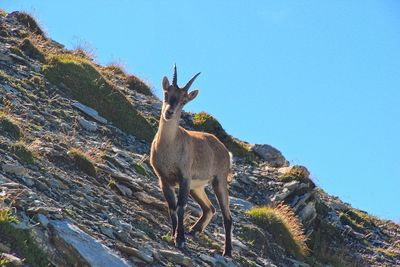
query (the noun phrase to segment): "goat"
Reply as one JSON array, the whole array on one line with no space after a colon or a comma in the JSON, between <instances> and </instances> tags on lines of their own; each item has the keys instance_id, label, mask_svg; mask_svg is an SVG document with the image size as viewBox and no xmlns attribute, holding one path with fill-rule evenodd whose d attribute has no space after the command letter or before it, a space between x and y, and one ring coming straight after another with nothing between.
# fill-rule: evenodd
<instances>
[{"instance_id":1,"label":"goat","mask_svg":"<svg viewBox=\"0 0 400 267\"><path fill-rule=\"evenodd\" d=\"M222 142L214 135L207 133L187 130L179 126L179 122L183 106L198 95L198 90L187 92L200 73L196 74L183 88L178 87L176 65L174 67L172 85L166 76L163 77L162 84L164 96L158 130L151 145L150 163L159 179L161 189L167 202L172 225L172 236L178 248L183 248L185 243L184 223L184 211L189 195L199 204L202 210L202 215L190 229L190 234L195 236L203 231L215 213L215 209L205 193L205 187L210 181L217 197L222 213L225 232L224 256L232 256L232 219L229 207L229 198L227 185L231 169L231 160L229 152ZM177 202L176 200L175 186L179 186Z\"/></svg>"}]
</instances>

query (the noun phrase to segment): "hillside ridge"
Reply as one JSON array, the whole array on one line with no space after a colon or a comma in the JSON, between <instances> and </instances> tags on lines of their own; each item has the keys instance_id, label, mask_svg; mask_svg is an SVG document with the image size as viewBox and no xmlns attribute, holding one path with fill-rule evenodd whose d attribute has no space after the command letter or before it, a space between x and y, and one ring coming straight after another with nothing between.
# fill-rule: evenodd
<instances>
[{"instance_id":1,"label":"hillside ridge","mask_svg":"<svg viewBox=\"0 0 400 267\"><path fill-rule=\"evenodd\" d=\"M195 114L183 112L181 124L184 128L214 133L234 153L233 180L229 186L231 208L234 221L233 258L223 258L221 254L224 239L221 214L219 209L204 233L197 237L188 237L186 250L176 249L169 234L170 225L167 207L155 176L148 162L150 143L157 128L161 102L141 79L127 73L117 65L102 66L94 62L92 56L81 49L69 50L47 36L29 14L18 12L7 13L0 11L0 265L13 266L400 266L400 225L372 216L326 193L311 180L309 171L303 166L291 166L278 149L266 144L252 145L228 135L217 119L206 113ZM184 225L188 227L196 221L202 210L190 200ZM207 192L214 206L219 207L214 195L208 187Z\"/></svg>"}]
</instances>

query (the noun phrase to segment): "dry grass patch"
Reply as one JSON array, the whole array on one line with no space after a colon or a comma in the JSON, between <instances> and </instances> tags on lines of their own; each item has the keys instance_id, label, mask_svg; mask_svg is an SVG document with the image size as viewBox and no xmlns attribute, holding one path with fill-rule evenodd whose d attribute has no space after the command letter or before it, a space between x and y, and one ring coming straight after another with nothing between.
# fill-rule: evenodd
<instances>
[{"instance_id":1,"label":"dry grass patch","mask_svg":"<svg viewBox=\"0 0 400 267\"><path fill-rule=\"evenodd\" d=\"M276 206L268 206L256 207L249 210L246 213L258 226L272 234L274 240L289 253L294 256L301 259L308 255L309 250L306 244L307 239L304 234L303 225L295 215L289 206L283 204L279 204Z\"/></svg>"}]
</instances>

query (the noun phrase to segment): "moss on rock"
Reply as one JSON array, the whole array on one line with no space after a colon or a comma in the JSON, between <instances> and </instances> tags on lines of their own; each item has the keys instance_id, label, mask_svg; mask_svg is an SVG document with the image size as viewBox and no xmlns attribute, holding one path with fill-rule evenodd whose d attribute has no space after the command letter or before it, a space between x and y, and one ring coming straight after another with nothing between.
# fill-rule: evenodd
<instances>
[{"instance_id":1,"label":"moss on rock","mask_svg":"<svg viewBox=\"0 0 400 267\"><path fill-rule=\"evenodd\" d=\"M34 162L34 156L32 152L28 147L23 141L19 141L17 142L11 146L11 151L24 163L29 164L33 164Z\"/></svg>"},{"instance_id":2,"label":"moss on rock","mask_svg":"<svg viewBox=\"0 0 400 267\"><path fill-rule=\"evenodd\" d=\"M154 135L154 131L149 123L135 108L120 90L119 90L98 71L96 67L88 60L80 57L68 54L60 54L58 55L52 55L48 57L48 63L41 68L43 72L50 82L57 85L63 84L70 89L73 97L77 100L95 109L104 117L111 121L119 128L140 138L150 142Z\"/></svg>"},{"instance_id":3,"label":"moss on rock","mask_svg":"<svg viewBox=\"0 0 400 267\"><path fill-rule=\"evenodd\" d=\"M20 128L16 122L4 113L0 112L0 133L2 133L8 136L13 139L17 140L18 139L22 136L22 132Z\"/></svg>"},{"instance_id":4,"label":"moss on rock","mask_svg":"<svg viewBox=\"0 0 400 267\"><path fill-rule=\"evenodd\" d=\"M95 177L97 172L93 161L93 160L81 150L76 148L73 148L68 151L68 155L73 159L76 165L80 170L89 175Z\"/></svg>"}]
</instances>

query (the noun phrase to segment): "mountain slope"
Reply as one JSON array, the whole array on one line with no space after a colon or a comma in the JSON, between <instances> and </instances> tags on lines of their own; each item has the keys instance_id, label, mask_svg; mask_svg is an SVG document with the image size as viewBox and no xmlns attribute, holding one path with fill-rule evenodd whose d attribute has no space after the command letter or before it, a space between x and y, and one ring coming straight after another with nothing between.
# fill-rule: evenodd
<instances>
[{"instance_id":1,"label":"mountain slope","mask_svg":"<svg viewBox=\"0 0 400 267\"><path fill-rule=\"evenodd\" d=\"M151 94L149 88L135 76L128 75L115 66L99 66L82 50L67 51L62 45L46 37L31 17L25 14L0 12L0 204L0 262L17 265L23 257L27 266L173 266L177 264L187 266L400 266L400 225L368 215L325 193L310 180L308 170L301 166L289 166L279 151L267 145L252 146L228 135L214 118L204 115L184 113L181 124L186 128L213 132L225 143L235 149L233 181L230 185L231 205L234 222L234 259L225 259L220 256L223 242L223 228L219 209L205 232L198 237L188 237L186 250L176 250L168 234L170 227L166 206L156 178L148 164L149 144L156 129L161 106L160 100ZM299 242L306 242L309 252L300 253L288 244L294 240L294 229L302 230L307 240L300 236ZM190 200L186 225L191 225L201 213L198 206ZM269 205L272 211L257 217L248 210L257 205ZM207 190L213 205L218 206L212 190Z\"/></svg>"}]
</instances>

